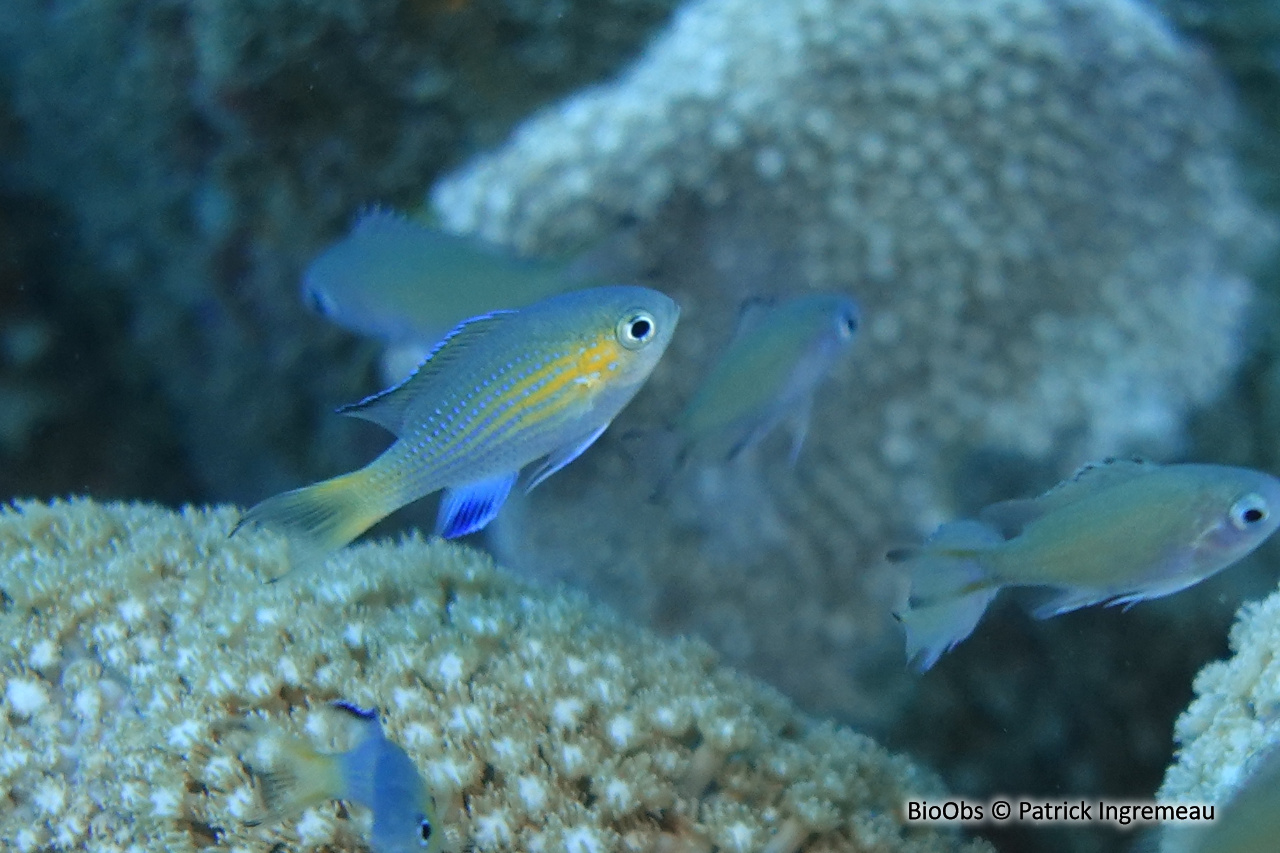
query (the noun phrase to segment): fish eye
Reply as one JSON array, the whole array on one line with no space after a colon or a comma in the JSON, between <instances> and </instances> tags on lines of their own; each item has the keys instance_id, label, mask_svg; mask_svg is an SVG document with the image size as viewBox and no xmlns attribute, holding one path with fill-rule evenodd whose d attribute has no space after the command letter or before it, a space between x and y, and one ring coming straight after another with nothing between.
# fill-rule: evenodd
<instances>
[{"instance_id":1,"label":"fish eye","mask_svg":"<svg viewBox=\"0 0 1280 853\"><path fill-rule=\"evenodd\" d=\"M842 335L846 337L852 337L856 332L859 326L859 318L855 313L847 312L841 315L839 319L839 330Z\"/></svg>"},{"instance_id":2,"label":"fish eye","mask_svg":"<svg viewBox=\"0 0 1280 853\"><path fill-rule=\"evenodd\" d=\"M1251 493L1240 499L1231 507L1230 515L1233 525L1240 530L1244 530L1265 520L1270 516L1266 502L1260 495Z\"/></svg>"},{"instance_id":3,"label":"fish eye","mask_svg":"<svg viewBox=\"0 0 1280 853\"><path fill-rule=\"evenodd\" d=\"M653 337L656 327L655 321L651 314L640 309L627 314L619 323L616 332L619 342L628 349L636 349L648 342Z\"/></svg>"},{"instance_id":4,"label":"fish eye","mask_svg":"<svg viewBox=\"0 0 1280 853\"><path fill-rule=\"evenodd\" d=\"M425 818L421 818L419 825L419 831L422 846L427 846L431 838L433 829L430 821Z\"/></svg>"}]
</instances>

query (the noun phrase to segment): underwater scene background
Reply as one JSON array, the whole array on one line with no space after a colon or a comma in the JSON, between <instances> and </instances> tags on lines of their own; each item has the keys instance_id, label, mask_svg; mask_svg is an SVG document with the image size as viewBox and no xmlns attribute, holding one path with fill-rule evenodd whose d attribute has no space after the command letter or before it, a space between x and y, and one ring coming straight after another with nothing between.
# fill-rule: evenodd
<instances>
[{"instance_id":1,"label":"underwater scene background","mask_svg":"<svg viewBox=\"0 0 1280 853\"><path fill-rule=\"evenodd\" d=\"M639 394L588 452L527 496L515 495L489 529L466 540L535 585L564 584L658 635L699 637L727 664L768 683L807 714L844 724L939 774L948 791L984 801L997 794L1151 800L1175 755L1174 720L1190 703L1195 673L1229 653L1227 635L1239 606L1274 590L1280 546L1271 541L1238 566L1172 598L1036 621L1005 595L971 637L922 676L907 669L894 607L903 583L883 554L997 500L1038 494L1084 463L1114 455L1280 469L1280 274L1280 11L1273 3L1109 0L617 0L81 0L8 0L0 17L0 497L248 504L363 464L387 445L379 429L331 413L385 387L384 343L339 329L305 305L299 290L307 265L369 209L382 205L537 258L585 259L593 275L657 288L680 303L680 329ZM817 291L848 293L862 308L857 340L817 387L799 455L779 429L726 463L698 459L655 494L643 434L678 417L751 302ZM974 829L1003 852L1128 850L1136 835L1099 825L1046 828L1014 823ZM434 498L393 515L370 538L433 525ZM1276 739L1277 707L1259 712L1259 725ZM0 616L16 618L17 593L5 589Z\"/></svg>"}]
</instances>

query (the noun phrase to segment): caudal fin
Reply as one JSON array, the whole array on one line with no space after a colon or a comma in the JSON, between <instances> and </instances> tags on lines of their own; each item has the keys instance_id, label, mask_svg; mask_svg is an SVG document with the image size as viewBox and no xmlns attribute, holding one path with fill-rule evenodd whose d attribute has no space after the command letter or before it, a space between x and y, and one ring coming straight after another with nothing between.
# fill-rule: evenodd
<instances>
[{"instance_id":1,"label":"caudal fin","mask_svg":"<svg viewBox=\"0 0 1280 853\"><path fill-rule=\"evenodd\" d=\"M360 470L268 498L246 511L232 531L233 535L247 524L261 524L287 535L290 541L290 569L319 565L330 554L348 543L394 509L371 486L371 479L367 469Z\"/></svg>"},{"instance_id":2,"label":"caudal fin","mask_svg":"<svg viewBox=\"0 0 1280 853\"><path fill-rule=\"evenodd\" d=\"M283 738L274 744L272 760L265 769L253 768L257 780L264 812L259 817L246 822L251 826L271 823L297 815L305 809L332 799L343 798L346 788L338 755L318 753L304 742L290 738Z\"/></svg>"},{"instance_id":3,"label":"caudal fin","mask_svg":"<svg viewBox=\"0 0 1280 853\"><path fill-rule=\"evenodd\" d=\"M961 521L943 525L920 549L895 549L886 556L890 562L904 564L910 576L910 596L906 608L896 615L906 630L906 654L911 665L920 671L928 670L940 656L972 633L989 603L999 591L999 585L990 578L982 563L985 551L1003 541L996 530L979 522Z\"/></svg>"}]
</instances>

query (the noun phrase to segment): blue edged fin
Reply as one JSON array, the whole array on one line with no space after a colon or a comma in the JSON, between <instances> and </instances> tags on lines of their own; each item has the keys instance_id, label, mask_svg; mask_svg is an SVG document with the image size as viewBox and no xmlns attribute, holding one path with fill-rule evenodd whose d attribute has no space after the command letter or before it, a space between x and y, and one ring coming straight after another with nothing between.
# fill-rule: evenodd
<instances>
[{"instance_id":1,"label":"blue edged fin","mask_svg":"<svg viewBox=\"0 0 1280 853\"><path fill-rule=\"evenodd\" d=\"M338 700L330 703L330 707L336 711L346 714L355 720L364 739L383 737L383 732L377 708L366 709L345 700Z\"/></svg>"},{"instance_id":2,"label":"blue edged fin","mask_svg":"<svg viewBox=\"0 0 1280 853\"><path fill-rule=\"evenodd\" d=\"M365 721L376 721L378 718L377 708L365 709L344 700L331 701L331 707L344 712L352 716Z\"/></svg>"},{"instance_id":3,"label":"blue edged fin","mask_svg":"<svg viewBox=\"0 0 1280 853\"><path fill-rule=\"evenodd\" d=\"M550 476L578 457L596 441L610 424L606 423L593 431L584 438L577 439L548 454L541 463L533 472L525 489L526 494Z\"/></svg>"},{"instance_id":4,"label":"blue edged fin","mask_svg":"<svg viewBox=\"0 0 1280 853\"><path fill-rule=\"evenodd\" d=\"M436 533L445 538L457 538L482 529L495 517L508 496L519 472L513 472L447 489L440 504L436 527Z\"/></svg>"},{"instance_id":5,"label":"blue edged fin","mask_svg":"<svg viewBox=\"0 0 1280 853\"><path fill-rule=\"evenodd\" d=\"M400 383L357 402L337 409L337 413L377 423L400 438L410 418L408 413L413 404L431 394L439 376L446 373L478 343L488 338L494 327L502 324L508 317L517 312L501 310L471 318L458 325L436 345L410 376Z\"/></svg>"},{"instance_id":6,"label":"blue edged fin","mask_svg":"<svg viewBox=\"0 0 1280 853\"><path fill-rule=\"evenodd\" d=\"M906 632L906 654L911 665L921 672L929 669L940 656L972 633L988 605L998 592L1001 585L989 576L982 563L983 553L1004 541L997 530L980 522L965 520L942 525L922 548L914 549L898 549L888 553L889 562L904 563L910 575L910 595L907 607L897 615Z\"/></svg>"}]
</instances>

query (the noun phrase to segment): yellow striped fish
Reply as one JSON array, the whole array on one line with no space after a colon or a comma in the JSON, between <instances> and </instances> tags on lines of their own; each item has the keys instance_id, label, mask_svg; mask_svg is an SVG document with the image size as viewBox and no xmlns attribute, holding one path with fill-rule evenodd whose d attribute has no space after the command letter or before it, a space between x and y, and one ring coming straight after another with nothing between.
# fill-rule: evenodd
<instances>
[{"instance_id":1,"label":"yellow striped fish","mask_svg":"<svg viewBox=\"0 0 1280 853\"><path fill-rule=\"evenodd\" d=\"M379 423L399 439L369 464L353 472L272 497L247 510L237 526L261 522L291 535L304 554L326 554L343 546L389 513L425 495L444 489L435 531L448 539L480 530L496 516L524 465L542 459L528 480L527 491L583 453L638 391L667 347L678 319L679 307L663 293L637 286L608 286L560 294L516 311L498 311L465 321L441 341L408 380L339 412Z\"/></svg>"}]
</instances>

